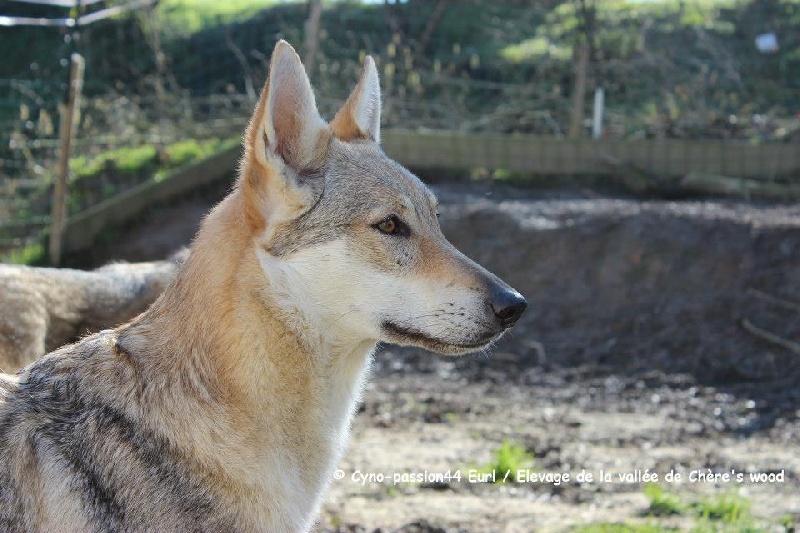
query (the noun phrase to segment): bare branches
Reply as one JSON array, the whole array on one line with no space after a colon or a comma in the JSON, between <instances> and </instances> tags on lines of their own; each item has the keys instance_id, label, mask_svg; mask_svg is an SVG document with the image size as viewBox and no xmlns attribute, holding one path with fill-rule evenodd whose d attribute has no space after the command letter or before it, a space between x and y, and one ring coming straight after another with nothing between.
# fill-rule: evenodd
<instances>
[{"instance_id":1,"label":"bare branches","mask_svg":"<svg viewBox=\"0 0 800 533\"><path fill-rule=\"evenodd\" d=\"M450 0L439 0L430 16L429 17L425 27L417 43L416 50L418 58L422 56L426 53L429 44L438 24L450 2Z\"/></svg>"},{"instance_id":2,"label":"bare branches","mask_svg":"<svg viewBox=\"0 0 800 533\"><path fill-rule=\"evenodd\" d=\"M748 294L761 300L785 309L800 313L800 303L798 303L783 299L769 294L754 288L749 288L747 291Z\"/></svg>"},{"instance_id":3,"label":"bare branches","mask_svg":"<svg viewBox=\"0 0 800 533\"><path fill-rule=\"evenodd\" d=\"M322 0L309 0L309 16L305 24L305 54L303 61L307 72L310 77L313 74L316 63L316 59L319 43L320 23L322 11Z\"/></svg>"},{"instance_id":4,"label":"bare branches","mask_svg":"<svg viewBox=\"0 0 800 533\"><path fill-rule=\"evenodd\" d=\"M800 354L800 343L784 338L774 333L755 325L749 319L745 318L739 321L741 327L751 334L761 339L786 349L796 354ZM800 303L789 301L764 292L754 288L748 288L747 294L772 305L795 312L800 313Z\"/></svg>"},{"instance_id":5,"label":"bare branches","mask_svg":"<svg viewBox=\"0 0 800 533\"><path fill-rule=\"evenodd\" d=\"M740 326L748 332L755 336L773 344L780 346L796 354L800 354L800 344L779 336L755 325L746 318L745 318L740 321Z\"/></svg>"},{"instance_id":6,"label":"bare branches","mask_svg":"<svg viewBox=\"0 0 800 533\"><path fill-rule=\"evenodd\" d=\"M226 32L225 37L226 46L230 49L239 62L243 70L244 76L245 89L248 99L254 102L257 98L257 95L253 81L253 74L249 64L243 52L235 43L231 37L230 32Z\"/></svg>"}]
</instances>

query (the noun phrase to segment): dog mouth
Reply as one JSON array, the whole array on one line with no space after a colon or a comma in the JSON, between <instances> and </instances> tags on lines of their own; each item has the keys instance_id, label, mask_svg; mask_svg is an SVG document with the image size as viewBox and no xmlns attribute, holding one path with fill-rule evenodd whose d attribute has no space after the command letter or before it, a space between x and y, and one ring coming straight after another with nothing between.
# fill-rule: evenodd
<instances>
[{"instance_id":1,"label":"dog mouth","mask_svg":"<svg viewBox=\"0 0 800 533\"><path fill-rule=\"evenodd\" d=\"M419 346L434 352L446 355L459 355L480 350L488 346L503 334L491 334L476 342L472 343L454 343L445 341L431 336L409 327L399 325L390 321L383 321L380 328L388 335L389 341L398 344Z\"/></svg>"}]
</instances>

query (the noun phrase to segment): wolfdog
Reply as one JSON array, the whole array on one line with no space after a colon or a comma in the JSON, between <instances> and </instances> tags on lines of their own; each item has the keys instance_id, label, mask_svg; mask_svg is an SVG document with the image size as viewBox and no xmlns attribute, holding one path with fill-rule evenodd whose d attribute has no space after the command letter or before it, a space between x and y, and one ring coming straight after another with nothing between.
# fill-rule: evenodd
<instances>
[{"instance_id":1,"label":"wolfdog","mask_svg":"<svg viewBox=\"0 0 800 533\"><path fill-rule=\"evenodd\" d=\"M282 40L273 51L269 76L244 137L244 153L235 189L207 215L175 280L148 310L124 326L98 333L48 355L0 383L0 529L4 531L307 531L312 527L325 489L346 445L350 424L372 354L379 341L422 347L443 354L457 355L485 348L518 320L526 305L524 297L458 251L442 236L436 216L436 200L419 179L384 154L379 146L380 93L374 60L366 58L357 86L329 125L319 115L310 83L296 52Z\"/></svg>"},{"instance_id":2,"label":"wolfdog","mask_svg":"<svg viewBox=\"0 0 800 533\"><path fill-rule=\"evenodd\" d=\"M156 299L175 275L179 266L188 254L188 249L183 249L164 261L136 263L113 263L89 272L71 269L37 268L0 264L0 372L12 373L47 353L87 333L122 324L143 311Z\"/></svg>"}]
</instances>

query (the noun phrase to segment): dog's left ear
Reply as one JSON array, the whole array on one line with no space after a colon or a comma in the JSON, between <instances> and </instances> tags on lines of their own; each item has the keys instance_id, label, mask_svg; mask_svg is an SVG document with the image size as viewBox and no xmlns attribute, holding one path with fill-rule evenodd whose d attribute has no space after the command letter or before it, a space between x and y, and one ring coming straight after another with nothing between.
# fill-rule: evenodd
<instances>
[{"instance_id":1,"label":"dog's left ear","mask_svg":"<svg viewBox=\"0 0 800 533\"><path fill-rule=\"evenodd\" d=\"M380 139L381 96L380 91L379 78L375 63L371 56L366 56L359 80L355 88L344 105L339 111L330 125L334 135L345 142L358 139L368 140L378 143Z\"/></svg>"}]
</instances>

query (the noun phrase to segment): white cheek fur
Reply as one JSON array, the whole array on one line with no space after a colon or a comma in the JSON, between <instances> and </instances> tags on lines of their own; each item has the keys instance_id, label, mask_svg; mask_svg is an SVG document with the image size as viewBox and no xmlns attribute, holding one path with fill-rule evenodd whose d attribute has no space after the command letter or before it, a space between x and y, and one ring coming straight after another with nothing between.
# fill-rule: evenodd
<instances>
[{"instance_id":1,"label":"white cheek fur","mask_svg":"<svg viewBox=\"0 0 800 533\"><path fill-rule=\"evenodd\" d=\"M310 342L331 344L356 343L368 340L385 340L381 324L386 318L432 337L455 343L472 340L483 330L483 304L474 292L435 286L427 280L415 278L412 272L403 276L381 272L349 252L345 240L336 240L301 250L284 259L274 257L259 247L257 253L262 268L274 290L276 301L305 335L313 334Z\"/></svg>"},{"instance_id":2,"label":"white cheek fur","mask_svg":"<svg viewBox=\"0 0 800 533\"><path fill-rule=\"evenodd\" d=\"M391 290L383 280L388 279L360 261L354 260L348 252L345 243L339 239L295 252L286 259L275 258L261 248L257 248L257 255L262 268L278 296L276 303L305 323L304 331L315 331L323 336L323 341L345 341L356 342L379 339L379 323L373 318L381 313L382 293L385 297Z\"/></svg>"}]
</instances>

